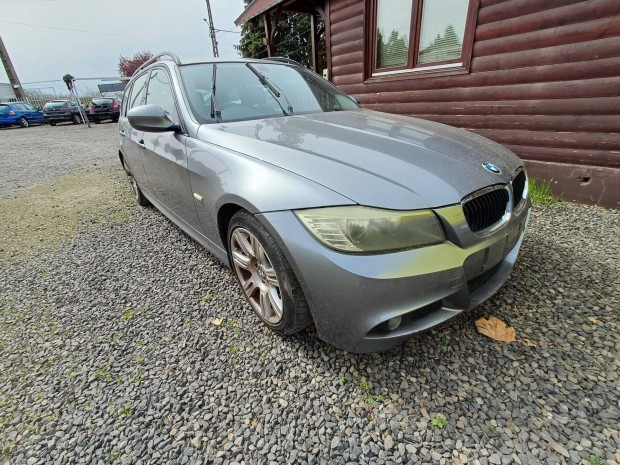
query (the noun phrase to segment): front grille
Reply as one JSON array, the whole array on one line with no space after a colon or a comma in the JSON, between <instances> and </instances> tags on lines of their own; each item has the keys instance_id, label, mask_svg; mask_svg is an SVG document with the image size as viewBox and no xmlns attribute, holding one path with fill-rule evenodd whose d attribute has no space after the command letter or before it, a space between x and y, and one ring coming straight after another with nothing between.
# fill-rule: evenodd
<instances>
[{"instance_id":1,"label":"front grille","mask_svg":"<svg viewBox=\"0 0 620 465\"><path fill-rule=\"evenodd\" d=\"M472 232L478 232L486 229L494 225L500 221L506 212L507 205L509 198L508 191L504 188L498 188L483 193L479 195L473 194L473 197L465 201L462 206L466 220Z\"/></svg>"},{"instance_id":2,"label":"front grille","mask_svg":"<svg viewBox=\"0 0 620 465\"><path fill-rule=\"evenodd\" d=\"M517 206L523 198L523 194L525 189L526 181L526 176L524 171L521 171L514 179L512 182L513 190L513 208Z\"/></svg>"}]
</instances>

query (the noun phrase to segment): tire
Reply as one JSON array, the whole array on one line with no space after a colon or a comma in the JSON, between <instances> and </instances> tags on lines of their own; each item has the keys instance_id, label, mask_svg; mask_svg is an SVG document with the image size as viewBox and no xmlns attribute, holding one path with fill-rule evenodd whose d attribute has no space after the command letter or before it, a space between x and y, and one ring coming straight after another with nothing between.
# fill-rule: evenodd
<instances>
[{"instance_id":1,"label":"tire","mask_svg":"<svg viewBox=\"0 0 620 465\"><path fill-rule=\"evenodd\" d=\"M135 179L131 173L122 163L128 177L132 193L138 205L145 207L150 205L150 203L146 197L143 194Z\"/></svg>"},{"instance_id":2,"label":"tire","mask_svg":"<svg viewBox=\"0 0 620 465\"><path fill-rule=\"evenodd\" d=\"M29 127L29 123L27 119L24 117L20 117L19 122L20 127L25 128Z\"/></svg>"},{"instance_id":3,"label":"tire","mask_svg":"<svg viewBox=\"0 0 620 465\"><path fill-rule=\"evenodd\" d=\"M56 126L57 123L55 122L51 122L51 120L48 124L51 126Z\"/></svg>"},{"instance_id":4,"label":"tire","mask_svg":"<svg viewBox=\"0 0 620 465\"><path fill-rule=\"evenodd\" d=\"M307 302L299 283L276 240L256 218L245 210L241 210L232 217L228 230L228 258L241 289L251 307L267 327L281 335L292 335L302 330L311 323L311 318Z\"/></svg>"},{"instance_id":5,"label":"tire","mask_svg":"<svg viewBox=\"0 0 620 465\"><path fill-rule=\"evenodd\" d=\"M118 118L114 118L113 117L112 122L117 123L119 119Z\"/></svg>"},{"instance_id":6,"label":"tire","mask_svg":"<svg viewBox=\"0 0 620 465\"><path fill-rule=\"evenodd\" d=\"M93 119L93 120L95 124L99 124L102 122L98 119Z\"/></svg>"},{"instance_id":7,"label":"tire","mask_svg":"<svg viewBox=\"0 0 620 465\"><path fill-rule=\"evenodd\" d=\"M73 124L80 124L82 122L81 117L77 114L73 114L72 119Z\"/></svg>"}]
</instances>

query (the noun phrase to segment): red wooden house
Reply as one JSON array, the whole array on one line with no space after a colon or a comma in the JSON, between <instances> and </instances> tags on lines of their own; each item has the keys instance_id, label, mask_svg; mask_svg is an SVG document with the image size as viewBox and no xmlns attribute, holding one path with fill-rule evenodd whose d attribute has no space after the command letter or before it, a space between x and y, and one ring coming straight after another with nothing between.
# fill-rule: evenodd
<instances>
[{"instance_id":1,"label":"red wooden house","mask_svg":"<svg viewBox=\"0 0 620 465\"><path fill-rule=\"evenodd\" d=\"M277 55L273 21L282 10L312 14L312 41L317 41L316 20L320 15L324 20L327 61L325 75L346 92L359 98L364 107L394 113L411 115L469 129L507 146L524 159L531 176L553 181L552 189L563 198L610 207L620 207L620 0L256 0L238 17L237 24L262 16L265 24L267 51L271 56Z\"/></svg>"}]
</instances>

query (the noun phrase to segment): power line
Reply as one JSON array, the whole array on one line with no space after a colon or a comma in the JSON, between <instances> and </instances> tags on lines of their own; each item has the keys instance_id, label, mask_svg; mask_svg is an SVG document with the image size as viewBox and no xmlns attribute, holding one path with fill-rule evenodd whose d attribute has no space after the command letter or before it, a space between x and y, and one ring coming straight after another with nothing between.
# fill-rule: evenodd
<instances>
[{"instance_id":1,"label":"power line","mask_svg":"<svg viewBox=\"0 0 620 465\"><path fill-rule=\"evenodd\" d=\"M119 33L103 32L88 30L83 30L51 26L26 23L2 20L0 20L0 23L4 23L24 26L40 28L59 30L91 34L110 36L116 36L136 38L156 39L163 40L193 41L196 39L184 38L155 37L150 36L135 35Z\"/></svg>"}]
</instances>

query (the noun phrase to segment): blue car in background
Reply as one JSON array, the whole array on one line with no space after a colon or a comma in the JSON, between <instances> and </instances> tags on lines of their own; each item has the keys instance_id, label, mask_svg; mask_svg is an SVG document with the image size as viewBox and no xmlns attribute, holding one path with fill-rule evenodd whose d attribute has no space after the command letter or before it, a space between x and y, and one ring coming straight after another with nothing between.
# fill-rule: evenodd
<instances>
[{"instance_id":1,"label":"blue car in background","mask_svg":"<svg viewBox=\"0 0 620 465\"><path fill-rule=\"evenodd\" d=\"M0 102L0 126L7 126L18 125L24 128L29 126L32 124L43 124L46 122L43 112L39 110L27 102Z\"/></svg>"}]
</instances>

